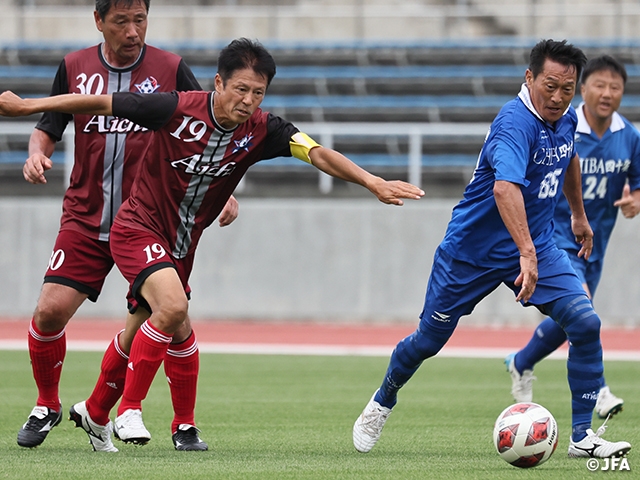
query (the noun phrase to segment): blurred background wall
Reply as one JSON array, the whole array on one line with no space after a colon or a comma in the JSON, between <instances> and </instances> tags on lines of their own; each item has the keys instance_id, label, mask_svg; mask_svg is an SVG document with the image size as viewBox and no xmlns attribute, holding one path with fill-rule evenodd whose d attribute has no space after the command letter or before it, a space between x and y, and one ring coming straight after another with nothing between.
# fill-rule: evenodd
<instances>
[{"instance_id":1,"label":"blurred background wall","mask_svg":"<svg viewBox=\"0 0 640 480\"><path fill-rule=\"evenodd\" d=\"M376 0L183 0L177 3L166 0L151 0L153 20L149 30L150 37L156 39L208 41L246 36L263 39L289 41L439 39L477 38L500 35L536 37L607 38L635 38L640 11L640 4L634 0ZM59 40L90 41L99 38L89 19L95 3L90 0L1 0L3 14L0 23L0 40Z\"/></svg>"},{"instance_id":2,"label":"blurred background wall","mask_svg":"<svg viewBox=\"0 0 640 480\"><path fill-rule=\"evenodd\" d=\"M196 263L190 283L193 290L189 313L195 318L318 321L416 322L421 309L433 254L444 233L455 199L434 199L411 202L400 208L380 204L374 199L270 199L240 198L241 212L235 224L222 229L215 224L205 232L196 256ZM32 313L57 231L61 202L57 200L2 198L0 202L0 311L2 316L25 317ZM640 279L635 273L640 269L640 255L637 250L638 222L621 220L614 235L595 305L607 326L638 326ZM541 317L534 308L522 308L507 287L502 286L479 304L475 312L462 323L468 325L514 326L538 323ZM84 304L79 314L93 317L121 317L125 313L127 284L114 269L98 302Z\"/></svg>"},{"instance_id":3,"label":"blurred background wall","mask_svg":"<svg viewBox=\"0 0 640 480\"><path fill-rule=\"evenodd\" d=\"M229 228L210 227L201 240L191 281L193 295L190 310L194 317L280 320L414 322L419 315L434 250L443 236L451 212L470 176L489 124L501 106L518 92L533 44L540 38L566 38L584 49L588 56L611 52L625 63L630 75L620 112L636 123L640 120L640 42L635 30L640 18L640 1L517 0L509 1L289 0L190 0L175 2L152 0L147 41L177 52L186 59L204 88L211 88L218 50L232 38L244 36L261 39L275 56L279 69L262 107L292 121L323 144L338 149L365 168L385 178L400 178L423 186L427 197L399 208L379 204L365 189L332 180L297 160L277 159L252 167L236 194L240 202L240 218ZM73 152L70 135L58 146L47 186L32 186L23 181L21 170L35 117L0 120L0 316L28 317L35 306L45 268L58 229L62 198ZM25 96L47 96L58 63L67 52L101 41L93 21L93 2L84 0L0 0L0 89L11 89ZM620 219L613 236L595 306L607 325L640 326L638 220ZM534 324L541 319L537 311L517 306L512 293L504 286L483 301L465 323L500 325ZM126 284L114 270L98 303L82 306L80 315L117 317L124 316Z\"/></svg>"}]
</instances>

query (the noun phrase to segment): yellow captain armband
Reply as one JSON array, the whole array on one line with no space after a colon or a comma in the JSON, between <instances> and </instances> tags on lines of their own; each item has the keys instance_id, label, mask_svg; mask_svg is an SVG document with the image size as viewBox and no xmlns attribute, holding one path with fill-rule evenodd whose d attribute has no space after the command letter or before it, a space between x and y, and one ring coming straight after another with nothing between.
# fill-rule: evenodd
<instances>
[{"instance_id":1,"label":"yellow captain armband","mask_svg":"<svg viewBox=\"0 0 640 480\"><path fill-rule=\"evenodd\" d=\"M316 147L320 147L321 146L306 134L301 132L298 132L291 137L290 148L292 156L310 164L312 164L309 154L310 150Z\"/></svg>"}]
</instances>

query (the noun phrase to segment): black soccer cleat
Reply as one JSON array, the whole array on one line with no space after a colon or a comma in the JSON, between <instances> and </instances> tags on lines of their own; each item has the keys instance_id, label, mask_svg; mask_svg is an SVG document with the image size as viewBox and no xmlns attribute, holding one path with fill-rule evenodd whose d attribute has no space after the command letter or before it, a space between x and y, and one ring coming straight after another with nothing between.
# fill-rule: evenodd
<instances>
[{"instance_id":1,"label":"black soccer cleat","mask_svg":"<svg viewBox=\"0 0 640 480\"><path fill-rule=\"evenodd\" d=\"M204 451L208 450L208 445L200 439L198 435L199 431L196 427L188 424L180 424L176 432L171 436L176 450L185 451Z\"/></svg>"},{"instance_id":2,"label":"black soccer cleat","mask_svg":"<svg viewBox=\"0 0 640 480\"><path fill-rule=\"evenodd\" d=\"M60 406L60 410L56 411L47 407L39 406L35 406L32 411L27 421L23 426L18 433L17 440L18 445L23 447L30 448L36 447L43 443L50 430L61 422L62 416L62 406Z\"/></svg>"}]
</instances>

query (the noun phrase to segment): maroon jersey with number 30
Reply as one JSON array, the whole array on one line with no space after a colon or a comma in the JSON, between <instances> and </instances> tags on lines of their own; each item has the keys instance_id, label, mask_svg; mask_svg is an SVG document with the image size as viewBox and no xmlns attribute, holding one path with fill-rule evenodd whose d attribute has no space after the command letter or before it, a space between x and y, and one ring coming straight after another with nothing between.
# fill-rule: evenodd
<instances>
[{"instance_id":1,"label":"maroon jersey with number 30","mask_svg":"<svg viewBox=\"0 0 640 480\"><path fill-rule=\"evenodd\" d=\"M68 229L78 231L91 238L108 241L110 227L121 203L127 198L140 161L150 142L153 132L125 118L90 115L69 115L53 113L45 113L36 128L49 133L55 140L60 140L68 122L73 118L75 130L75 158L69 186L64 196L61 230ZM147 45L143 49L139 58L129 67L117 68L108 64L102 53L102 44L67 54L59 68L52 89L51 95L67 93L86 94L108 94L118 92L135 92L147 94L177 90L202 90L189 69L179 56Z\"/></svg>"}]
</instances>

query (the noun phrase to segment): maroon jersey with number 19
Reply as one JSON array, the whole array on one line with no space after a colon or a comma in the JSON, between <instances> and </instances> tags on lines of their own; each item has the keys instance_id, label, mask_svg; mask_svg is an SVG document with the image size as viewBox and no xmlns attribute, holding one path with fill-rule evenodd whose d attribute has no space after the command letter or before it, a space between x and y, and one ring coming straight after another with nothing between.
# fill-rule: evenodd
<instances>
[{"instance_id":1,"label":"maroon jersey with number 19","mask_svg":"<svg viewBox=\"0 0 640 480\"><path fill-rule=\"evenodd\" d=\"M244 123L231 130L225 130L216 122L213 111L214 92L174 92L154 95L151 102L148 96L122 93L113 95L113 111L115 115L126 118L157 131L141 165L129 198L122 206L114 222L128 228L150 231L167 242L174 257L180 259L194 252L202 231L216 219L248 168L260 160L291 155L289 141L298 130L293 124L259 109Z\"/></svg>"}]
</instances>

